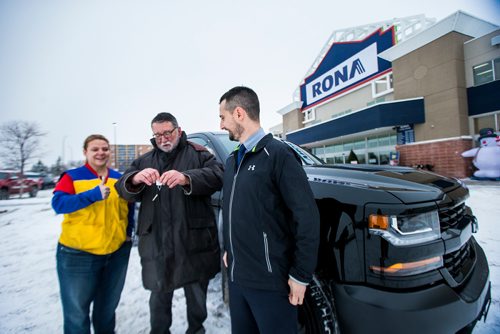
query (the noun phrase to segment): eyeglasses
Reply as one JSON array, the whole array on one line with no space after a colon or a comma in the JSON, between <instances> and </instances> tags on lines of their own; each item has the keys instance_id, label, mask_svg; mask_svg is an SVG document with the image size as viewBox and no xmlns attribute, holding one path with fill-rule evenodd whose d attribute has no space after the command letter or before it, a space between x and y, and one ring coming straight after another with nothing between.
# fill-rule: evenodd
<instances>
[{"instance_id":1,"label":"eyeglasses","mask_svg":"<svg viewBox=\"0 0 500 334\"><path fill-rule=\"evenodd\" d=\"M162 133L154 133L153 136L155 139L159 139L163 137L164 138L170 138L173 134L177 127L176 127L169 131L165 131Z\"/></svg>"}]
</instances>

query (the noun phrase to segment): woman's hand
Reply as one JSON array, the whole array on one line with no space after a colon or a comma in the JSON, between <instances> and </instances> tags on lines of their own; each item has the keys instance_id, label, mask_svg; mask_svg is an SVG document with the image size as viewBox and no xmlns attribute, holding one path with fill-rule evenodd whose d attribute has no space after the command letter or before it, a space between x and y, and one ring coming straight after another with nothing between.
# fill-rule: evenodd
<instances>
[{"instance_id":1,"label":"woman's hand","mask_svg":"<svg viewBox=\"0 0 500 334\"><path fill-rule=\"evenodd\" d=\"M105 185L106 178L101 176L101 183L99 184L100 192L101 190L102 199L104 200L108 198L110 194L110 189L109 187Z\"/></svg>"}]
</instances>

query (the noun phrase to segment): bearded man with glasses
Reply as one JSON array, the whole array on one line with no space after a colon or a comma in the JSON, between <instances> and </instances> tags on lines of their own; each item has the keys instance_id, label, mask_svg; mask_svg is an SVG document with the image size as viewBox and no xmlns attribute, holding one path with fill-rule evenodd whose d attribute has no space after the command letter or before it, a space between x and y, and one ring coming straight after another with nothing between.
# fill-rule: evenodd
<instances>
[{"instance_id":1,"label":"bearded man with glasses","mask_svg":"<svg viewBox=\"0 0 500 334\"><path fill-rule=\"evenodd\" d=\"M138 219L139 253L141 258L143 286L152 292L149 300L150 312L151 333L170 333L169 329L172 323L172 299L174 290L183 286L186 298L188 325L187 333L205 333L203 323L207 316L206 299L208 281L220 270L220 254L217 228L214 213L210 205L210 196L222 188L223 167L205 147L188 141L186 135L179 126L175 117L169 113L160 113L153 118L151 125L153 135L152 142L154 149L135 160L116 184L117 191L125 200L141 202Z\"/></svg>"}]
</instances>

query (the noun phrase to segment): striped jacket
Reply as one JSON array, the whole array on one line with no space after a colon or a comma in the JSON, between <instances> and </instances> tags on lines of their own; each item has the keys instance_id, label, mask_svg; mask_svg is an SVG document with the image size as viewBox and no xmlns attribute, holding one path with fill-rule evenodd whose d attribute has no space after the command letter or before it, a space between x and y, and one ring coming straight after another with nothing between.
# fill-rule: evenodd
<instances>
[{"instance_id":1,"label":"striped jacket","mask_svg":"<svg viewBox=\"0 0 500 334\"><path fill-rule=\"evenodd\" d=\"M57 184L52 199L52 206L57 214L64 214L64 219L62 223L62 231L59 242L65 246L98 255L109 254L117 250L131 233L133 226L133 206L119 196L115 189L114 185L121 175L119 172L109 169L106 184L110 189L110 196L104 201L99 188L100 180L97 174L87 163L86 165L64 172Z\"/></svg>"}]
</instances>

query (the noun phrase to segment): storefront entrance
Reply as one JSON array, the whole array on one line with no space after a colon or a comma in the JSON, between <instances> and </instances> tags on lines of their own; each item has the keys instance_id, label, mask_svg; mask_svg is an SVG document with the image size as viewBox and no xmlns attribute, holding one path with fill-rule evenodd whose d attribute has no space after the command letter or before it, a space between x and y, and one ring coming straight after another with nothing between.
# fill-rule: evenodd
<instances>
[{"instance_id":1,"label":"storefront entrance","mask_svg":"<svg viewBox=\"0 0 500 334\"><path fill-rule=\"evenodd\" d=\"M346 140L339 140L330 144L312 148L312 153L323 160L327 163L335 163L340 164L345 163L349 163L349 155L351 150L355 153L360 164L367 164L384 165L389 164L389 160L390 152L395 152L395 147L397 143L397 136L395 131L382 133L365 136L361 138L357 138Z\"/></svg>"}]
</instances>

